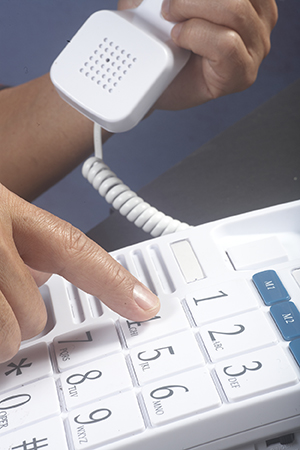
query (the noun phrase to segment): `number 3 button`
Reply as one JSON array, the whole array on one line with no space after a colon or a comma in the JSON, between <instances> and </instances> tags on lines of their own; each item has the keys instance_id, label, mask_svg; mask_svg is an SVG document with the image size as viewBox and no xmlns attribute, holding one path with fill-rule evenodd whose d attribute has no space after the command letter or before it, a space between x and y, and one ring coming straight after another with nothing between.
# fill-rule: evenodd
<instances>
[{"instance_id":1,"label":"number 3 button","mask_svg":"<svg viewBox=\"0 0 300 450\"><path fill-rule=\"evenodd\" d=\"M223 362L216 365L216 371L229 401L237 401L285 387L297 383L298 379L282 348L278 346L275 346L243 355Z\"/></svg>"}]
</instances>

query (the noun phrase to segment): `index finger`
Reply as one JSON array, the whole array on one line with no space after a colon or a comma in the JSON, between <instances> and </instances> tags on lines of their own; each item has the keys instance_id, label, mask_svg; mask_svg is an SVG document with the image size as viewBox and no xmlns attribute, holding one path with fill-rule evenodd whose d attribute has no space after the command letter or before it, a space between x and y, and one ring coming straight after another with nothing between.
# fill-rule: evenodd
<instances>
[{"instance_id":1,"label":"index finger","mask_svg":"<svg viewBox=\"0 0 300 450\"><path fill-rule=\"evenodd\" d=\"M18 207L13 208L12 220L15 244L21 257L26 264L36 270L58 274L88 293L97 297L113 310L119 314L131 320L147 320L155 315L159 309L159 299L105 251L83 233L68 223L16 197L15 201Z\"/></svg>"}]
</instances>

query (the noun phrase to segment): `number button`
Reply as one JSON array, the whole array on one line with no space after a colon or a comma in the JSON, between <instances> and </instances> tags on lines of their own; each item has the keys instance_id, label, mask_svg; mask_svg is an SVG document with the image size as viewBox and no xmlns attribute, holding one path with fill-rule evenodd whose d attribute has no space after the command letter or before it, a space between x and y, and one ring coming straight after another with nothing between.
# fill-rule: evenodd
<instances>
[{"instance_id":1,"label":"number button","mask_svg":"<svg viewBox=\"0 0 300 450\"><path fill-rule=\"evenodd\" d=\"M125 393L107 398L107 399L92 403L70 413L69 418L69 422L75 450L92 448L141 432L144 430L144 422L134 393L130 391Z\"/></svg>"},{"instance_id":2,"label":"number button","mask_svg":"<svg viewBox=\"0 0 300 450\"><path fill-rule=\"evenodd\" d=\"M121 346L119 340L114 324L112 320L102 321L100 326L86 330L84 329L73 331L64 335L54 338L54 346L57 363L59 370L62 371L66 370L95 358L95 356L100 357L108 355L121 350Z\"/></svg>"},{"instance_id":3,"label":"number button","mask_svg":"<svg viewBox=\"0 0 300 450\"><path fill-rule=\"evenodd\" d=\"M157 340L132 349L130 353L134 368L136 374L140 385L144 384L177 372L199 366L204 365L204 358L193 334L189 331L185 331L180 333Z\"/></svg>"},{"instance_id":4,"label":"number button","mask_svg":"<svg viewBox=\"0 0 300 450\"><path fill-rule=\"evenodd\" d=\"M200 368L166 378L150 384L143 387L142 393L150 419L152 425L157 426L195 414L216 408L221 405L221 401L208 371L204 368Z\"/></svg>"},{"instance_id":5,"label":"number button","mask_svg":"<svg viewBox=\"0 0 300 450\"><path fill-rule=\"evenodd\" d=\"M1 449L18 450L36 450L40 449L51 450L68 450L63 424L60 418L52 418L54 419L45 420L13 432L5 435L1 437Z\"/></svg>"},{"instance_id":6,"label":"number button","mask_svg":"<svg viewBox=\"0 0 300 450\"><path fill-rule=\"evenodd\" d=\"M69 410L82 404L114 394L114 393L123 391L132 387L132 384L124 357L120 353L88 363L65 372L61 376L61 383L64 397L67 408Z\"/></svg>"},{"instance_id":7,"label":"number button","mask_svg":"<svg viewBox=\"0 0 300 450\"><path fill-rule=\"evenodd\" d=\"M120 318L120 323L128 348L131 348L151 340L155 337L158 338L190 328L188 321L181 305L178 299L173 298L171 299L164 299L161 304L161 308L157 316L147 321L141 322L135 322Z\"/></svg>"},{"instance_id":8,"label":"number button","mask_svg":"<svg viewBox=\"0 0 300 450\"><path fill-rule=\"evenodd\" d=\"M52 378L46 378L46 379L20 387L0 395L0 435L31 423L38 420L51 416L56 415L60 413L60 408L55 383Z\"/></svg>"},{"instance_id":9,"label":"number button","mask_svg":"<svg viewBox=\"0 0 300 450\"><path fill-rule=\"evenodd\" d=\"M295 384L298 382L297 376L289 362L283 349L278 346L273 346L268 348L243 355L218 364L216 366L216 371L224 390L228 400L232 402L237 401Z\"/></svg>"},{"instance_id":10,"label":"number button","mask_svg":"<svg viewBox=\"0 0 300 450\"><path fill-rule=\"evenodd\" d=\"M241 353L273 343L277 343L277 338L271 326L265 316L261 311L253 311L246 314L233 317L204 326L200 328L200 333L212 361L218 361L226 357Z\"/></svg>"},{"instance_id":11,"label":"number button","mask_svg":"<svg viewBox=\"0 0 300 450\"><path fill-rule=\"evenodd\" d=\"M258 301L246 280L236 280L234 281L221 283L210 287L202 288L199 292L197 291L187 296L187 303L195 322L199 326L209 322L228 317L234 314L238 314L259 307Z\"/></svg>"}]
</instances>

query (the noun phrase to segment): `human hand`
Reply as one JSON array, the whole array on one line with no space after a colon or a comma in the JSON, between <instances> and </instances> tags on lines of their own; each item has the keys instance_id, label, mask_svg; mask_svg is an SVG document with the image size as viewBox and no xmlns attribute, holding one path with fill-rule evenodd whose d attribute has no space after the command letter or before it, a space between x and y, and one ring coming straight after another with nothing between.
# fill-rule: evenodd
<instances>
[{"instance_id":1,"label":"human hand","mask_svg":"<svg viewBox=\"0 0 300 450\"><path fill-rule=\"evenodd\" d=\"M0 184L0 363L10 359L18 350L21 340L28 339L40 333L46 324L46 309L36 283L42 283L53 273L57 273L83 290L97 297L113 310L131 320L143 321L152 318L159 310L159 299L147 289L100 247L72 225L30 204L13 194Z\"/></svg>"},{"instance_id":2,"label":"human hand","mask_svg":"<svg viewBox=\"0 0 300 450\"><path fill-rule=\"evenodd\" d=\"M275 0L164 0L162 7L162 13L166 20L177 23L172 30L172 38L177 45L192 51L192 55L187 64L156 103L155 108L172 110L189 108L206 102L224 95L244 90L255 82L261 62L270 50L270 34L277 21L277 8ZM134 8L138 6L143 0L119 0L118 9Z\"/></svg>"}]
</instances>

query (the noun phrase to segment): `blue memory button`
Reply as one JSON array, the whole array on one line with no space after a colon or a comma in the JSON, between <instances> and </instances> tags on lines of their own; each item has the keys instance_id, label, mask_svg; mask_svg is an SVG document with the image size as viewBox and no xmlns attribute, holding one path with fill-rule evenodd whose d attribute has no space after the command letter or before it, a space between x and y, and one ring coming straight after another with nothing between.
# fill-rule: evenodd
<instances>
[{"instance_id":1,"label":"blue memory button","mask_svg":"<svg viewBox=\"0 0 300 450\"><path fill-rule=\"evenodd\" d=\"M291 340L300 337L300 314L297 308L294 303L290 302L284 302L274 305L270 308L270 312L282 335L285 340Z\"/></svg>"},{"instance_id":2,"label":"blue memory button","mask_svg":"<svg viewBox=\"0 0 300 450\"><path fill-rule=\"evenodd\" d=\"M252 278L252 279L258 290L265 304L269 306L274 303L286 300L291 300L289 295L277 274L274 270L267 270L262 272L256 273Z\"/></svg>"},{"instance_id":3,"label":"blue memory button","mask_svg":"<svg viewBox=\"0 0 300 450\"><path fill-rule=\"evenodd\" d=\"M292 350L293 355L299 366L300 366L300 339L295 339L297 340L292 341L289 345L291 352Z\"/></svg>"}]
</instances>

